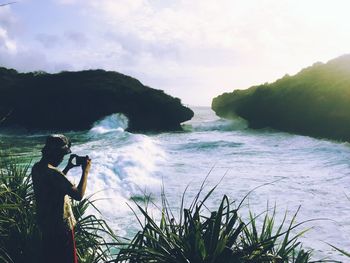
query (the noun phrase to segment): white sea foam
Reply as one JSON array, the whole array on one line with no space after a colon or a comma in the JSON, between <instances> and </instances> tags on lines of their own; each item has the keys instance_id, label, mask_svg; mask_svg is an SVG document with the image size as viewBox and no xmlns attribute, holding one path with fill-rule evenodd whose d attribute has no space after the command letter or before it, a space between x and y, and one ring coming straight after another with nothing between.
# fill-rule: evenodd
<instances>
[{"instance_id":1,"label":"white sea foam","mask_svg":"<svg viewBox=\"0 0 350 263\"><path fill-rule=\"evenodd\" d=\"M158 144L157 141L145 135L133 134L126 132L121 133L117 132L113 137L109 134L101 134L98 139L72 148L73 152L82 155L88 154L92 161L90 173L88 180L87 195L96 193L93 199L102 198L98 205L103 215L111 219L115 222L114 227L120 230L120 220L114 220L121 216L123 217L132 212L126 203L133 203L129 200L135 196L139 197L148 194L158 195L161 189L161 179L159 176L159 167L165 158L165 153ZM74 172L72 169L72 176L76 184L80 178L80 170L76 168Z\"/></svg>"},{"instance_id":2,"label":"white sea foam","mask_svg":"<svg viewBox=\"0 0 350 263\"><path fill-rule=\"evenodd\" d=\"M200 123L192 123L191 126L191 130L194 131L225 131L242 130L247 129L248 125L246 121L238 118L234 120L227 120L221 119L213 121L209 121Z\"/></svg>"},{"instance_id":3,"label":"white sea foam","mask_svg":"<svg viewBox=\"0 0 350 263\"><path fill-rule=\"evenodd\" d=\"M123 114L113 114L95 123L93 128L87 134L88 141L79 145L73 145L72 151L79 155L88 155L92 159L92 163L87 187L86 196L93 194L92 200L99 199L97 206L103 215L118 232L121 235L130 229L125 220L121 220L121 218L130 218L132 213L128 205L133 205L131 199L135 197L139 198L147 195L158 196L161 189L161 179L159 175L159 171L165 158L165 154L157 141L148 136L139 134L133 134L125 131L128 125L128 120ZM69 178L74 180L75 184L79 183L81 172L78 168L70 172ZM91 210L91 212L98 214Z\"/></svg>"},{"instance_id":4,"label":"white sea foam","mask_svg":"<svg viewBox=\"0 0 350 263\"><path fill-rule=\"evenodd\" d=\"M225 176L207 204L208 209L218 207L222 195L226 194L239 202L252 188L268 183L275 183L257 189L248 196L251 209L258 214L266 209L266 201L277 205L276 224L284 218L284 209L290 209L290 215L302 206L297 218L298 222L306 220L326 217L337 222L319 220L313 221L304 227L315 226L314 230L308 232L303 244L306 248L310 247L315 249L315 260L326 256L346 262L336 252L332 251L326 242L341 248L350 247L350 208L348 199L350 186L349 144L317 139L269 130L231 129L228 121L221 121L210 109L200 109L200 113L195 116L194 120L186 123L191 128L189 132L164 133L147 136L116 131L120 125L108 126L99 121L95 127L103 128L105 132L92 131L73 134L73 152L82 155L89 154L92 159L91 173L88 179L87 194L91 194L106 188L94 198L103 197L110 198L96 204L113 228L117 230L118 235L132 237L136 231L137 221L124 202L132 203L129 198L142 196L143 192L153 193L155 203L159 205L159 189L163 178L168 201L173 210L179 208L182 193L188 184L185 203L191 202L208 171L212 172L207 180L209 189ZM22 151L40 152L41 146L41 139L36 140L40 147L31 148L32 142L36 138L28 138L25 142L17 138L0 137L1 140L22 147ZM76 184L80 178L80 168L71 171Z\"/></svg>"},{"instance_id":5,"label":"white sea foam","mask_svg":"<svg viewBox=\"0 0 350 263\"><path fill-rule=\"evenodd\" d=\"M94 123L93 127L90 131L90 132L98 134L102 134L110 132L123 132L128 126L128 120L126 116L120 113L117 113L110 115Z\"/></svg>"},{"instance_id":6,"label":"white sea foam","mask_svg":"<svg viewBox=\"0 0 350 263\"><path fill-rule=\"evenodd\" d=\"M183 126L185 130L192 131L224 131L243 130L247 129L248 125L247 121L239 117L230 120L221 118L215 115L214 112L209 112L205 109L197 109L195 116L191 120L184 123Z\"/></svg>"}]
</instances>

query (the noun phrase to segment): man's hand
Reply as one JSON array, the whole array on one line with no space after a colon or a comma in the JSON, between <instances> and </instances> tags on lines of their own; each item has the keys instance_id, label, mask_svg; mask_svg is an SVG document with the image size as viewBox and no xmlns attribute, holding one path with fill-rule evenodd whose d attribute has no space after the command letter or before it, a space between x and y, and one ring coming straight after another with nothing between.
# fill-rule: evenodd
<instances>
[{"instance_id":1,"label":"man's hand","mask_svg":"<svg viewBox=\"0 0 350 263\"><path fill-rule=\"evenodd\" d=\"M71 168L79 166L80 165L74 164L73 163L73 159L77 157L77 155L75 154L71 154L69 158L68 162L65 169L63 170L68 172Z\"/></svg>"},{"instance_id":2,"label":"man's hand","mask_svg":"<svg viewBox=\"0 0 350 263\"><path fill-rule=\"evenodd\" d=\"M90 169L91 164L91 160L87 155L86 163L85 161L82 165L82 169L83 171L88 173Z\"/></svg>"},{"instance_id":3,"label":"man's hand","mask_svg":"<svg viewBox=\"0 0 350 263\"><path fill-rule=\"evenodd\" d=\"M62 172L66 175L70 169L78 165L74 165L72 161L73 161L73 160L76 156L75 154L71 154L69 158L68 162L66 166L63 170Z\"/></svg>"},{"instance_id":4,"label":"man's hand","mask_svg":"<svg viewBox=\"0 0 350 263\"><path fill-rule=\"evenodd\" d=\"M81 201L83 198L85 193L87 182L87 178L90 168L91 164L91 160L87 155L86 157L86 161L81 164L82 168L82 175L79 183L77 187L72 187L70 193L68 193L72 198L78 201ZM72 163L73 167L79 165L74 165L71 161L76 155L72 157L71 156L69 163Z\"/></svg>"}]
</instances>

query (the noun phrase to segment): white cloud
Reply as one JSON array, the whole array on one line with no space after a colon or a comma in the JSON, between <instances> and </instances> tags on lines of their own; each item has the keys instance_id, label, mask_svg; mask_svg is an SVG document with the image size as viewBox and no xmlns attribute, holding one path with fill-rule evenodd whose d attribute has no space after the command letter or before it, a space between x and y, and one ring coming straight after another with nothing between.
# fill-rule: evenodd
<instances>
[{"instance_id":1,"label":"white cloud","mask_svg":"<svg viewBox=\"0 0 350 263\"><path fill-rule=\"evenodd\" d=\"M11 40L8 35L6 30L0 27L0 50L4 51L2 52L16 53L17 49L17 47L15 41Z\"/></svg>"},{"instance_id":2,"label":"white cloud","mask_svg":"<svg viewBox=\"0 0 350 263\"><path fill-rule=\"evenodd\" d=\"M149 86L162 89L169 93L180 97L188 104L210 104L211 97L234 88L246 88L252 85L273 80L287 73L292 74L316 61L325 61L349 51L350 41L350 19L347 13L350 7L348 0L310 0L306 1L296 0L217 0L179 0L175 1L163 0L55 0L60 6L62 21L56 21L56 28L61 32L43 32L32 36L48 48L41 51L47 59L49 71L54 70L61 66L78 70L88 68L103 68L133 75ZM19 52L31 49L38 52L38 47L29 41L19 43L17 38L11 35L10 24L7 19L8 25L0 27L7 33L1 32L3 46ZM75 15L70 13L74 3Z\"/></svg>"},{"instance_id":3,"label":"white cloud","mask_svg":"<svg viewBox=\"0 0 350 263\"><path fill-rule=\"evenodd\" d=\"M66 5L71 5L75 4L79 2L79 0L57 0L55 1L59 4Z\"/></svg>"},{"instance_id":4,"label":"white cloud","mask_svg":"<svg viewBox=\"0 0 350 263\"><path fill-rule=\"evenodd\" d=\"M14 24L16 23L16 19L15 18L10 11L10 8L7 6L5 6L0 8L0 52L2 53L6 53L15 54L17 51L17 45L15 39L10 36L9 31L10 30L14 28Z\"/></svg>"},{"instance_id":5,"label":"white cloud","mask_svg":"<svg viewBox=\"0 0 350 263\"><path fill-rule=\"evenodd\" d=\"M66 31L64 34L65 38L72 42L73 43L79 46L79 47L84 46L87 44L88 40L87 36L84 33L70 30L71 31Z\"/></svg>"},{"instance_id":6,"label":"white cloud","mask_svg":"<svg viewBox=\"0 0 350 263\"><path fill-rule=\"evenodd\" d=\"M56 47L60 45L60 38L58 36L50 34L38 34L35 38L44 46L42 47L48 48L52 48Z\"/></svg>"}]
</instances>

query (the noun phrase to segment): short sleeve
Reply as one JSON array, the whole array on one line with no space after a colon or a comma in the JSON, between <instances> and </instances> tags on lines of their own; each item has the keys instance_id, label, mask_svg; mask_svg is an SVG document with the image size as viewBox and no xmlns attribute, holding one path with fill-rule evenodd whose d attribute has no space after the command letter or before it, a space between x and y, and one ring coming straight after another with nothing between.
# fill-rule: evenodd
<instances>
[{"instance_id":1,"label":"short sleeve","mask_svg":"<svg viewBox=\"0 0 350 263\"><path fill-rule=\"evenodd\" d=\"M68 194L72 188L73 186L73 185L66 177L62 172L57 169L54 169L50 168L50 180L52 184L52 186L58 189L59 191L60 192L64 194Z\"/></svg>"}]
</instances>

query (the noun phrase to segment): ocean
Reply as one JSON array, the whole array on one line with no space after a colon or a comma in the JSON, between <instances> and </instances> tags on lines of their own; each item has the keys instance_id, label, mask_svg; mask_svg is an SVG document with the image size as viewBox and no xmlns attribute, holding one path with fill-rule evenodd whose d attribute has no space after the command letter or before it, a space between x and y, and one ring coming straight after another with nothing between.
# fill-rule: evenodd
<instances>
[{"instance_id":1,"label":"ocean","mask_svg":"<svg viewBox=\"0 0 350 263\"><path fill-rule=\"evenodd\" d=\"M91 199L100 199L95 203L102 215L116 231L118 235L131 237L139 228L138 222L127 204L133 205L133 198L142 203L145 195L150 195L153 203L159 207L163 187L171 208L177 211L183 193L187 186L186 203L190 202L207 176L204 193L219 183L218 187L207 204L208 208L215 208L224 194L239 202L243 197L249 193L241 212L243 217L247 216L249 209L257 215L268 210L272 212L276 206L276 221L282 222L286 210L290 219L300 207L296 223L308 220L313 220L300 226L298 230L310 229L301 240L305 247L314 249L314 259L328 257L332 259L347 260L326 243L330 244L350 251L350 161L350 143L326 140L291 134L270 129L253 130L248 128L247 124L243 119L228 120L220 119L209 107L193 107L195 114L193 119L183 124L184 132L149 133L139 134L126 132L128 119L120 114L115 114L96 122L91 130L82 132L67 132L73 143L72 152L81 155L88 155L92 160L86 195L93 195ZM40 157L40 152L48 132L29 133L22 130L1 130L0 135L0 147L18 157L21 162L36 162ZM68 173L68 179L78 184L81 172L78 167ZM149 207L155 218L159 215L159 209Z\"/></svg>"}]
</instances>

